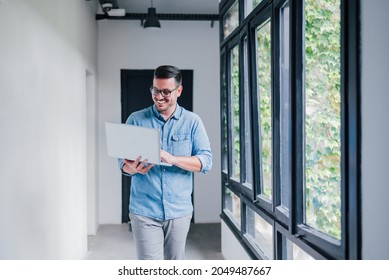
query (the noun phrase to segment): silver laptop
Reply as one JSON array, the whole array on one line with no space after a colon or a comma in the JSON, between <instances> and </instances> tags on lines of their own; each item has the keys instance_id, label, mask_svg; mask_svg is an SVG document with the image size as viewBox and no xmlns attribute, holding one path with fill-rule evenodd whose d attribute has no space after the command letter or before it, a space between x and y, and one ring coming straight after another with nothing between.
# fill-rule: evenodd
<instances>
[{"instance_id":1,"label":"silver laptop","mask_svg":"<svg viewBox=\"0 0 389 280\"><path fill-rule=\"evenodd\" d=\"M149 163L155 164L157 165L172 166L172 165L161 161L160 156L160 133L158 129L148 128L137 126L118 123L113 123L105 122L106 133L107 149L109 157L111 157L131 160L135 160L139 156L141 156L141 161L147 159Z\"/></svg>"}]
</instances>

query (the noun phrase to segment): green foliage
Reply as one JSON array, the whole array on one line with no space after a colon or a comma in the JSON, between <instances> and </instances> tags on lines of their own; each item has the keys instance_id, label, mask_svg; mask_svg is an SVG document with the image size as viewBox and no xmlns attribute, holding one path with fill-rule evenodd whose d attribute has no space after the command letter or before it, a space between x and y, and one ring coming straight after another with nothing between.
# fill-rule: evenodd
<instances>
[{"instance_id":1,"label":"green foliage","mask_svg":"<svg viewBox=\"0 0 389 280\"><path fill-rule=\"evenodd\" d=\"M306 223L311 226L333 237L340 239L341 233L341 197L340 193L341 175L341 131L340 56L340 0L305 0L305 16L306 20L305 33L305 178ZM270 20L257 28L257 62L261 144L261 156L262 160L261 171L263 182L263 194L271 199L272 192L272 97L271 52L271 35ZM233 109L233 156L234 176L239 177L240 170L239 105L239 51L238 46L233 49L231 58L232 79Z\"/></svg>"},{"instance_id":2,"label":"green foliage","mask_svg":"<svg viewBox=\"0 0 389 280\"><path fill-rule=\"evenodd\" d=\"M233 152L234 150L233 157L233 176L239 178L240 174L240 131L239 114L240 110L239 101L239 46L235 46L231 53L232 69L232 93L233 101L232 99L233 107Z\"/></svg>"},{"instance_id":3,"label":"green foliage","mask_svg":"<svg viewBox=\"0 0 389 280\"><path fill-rule=\"evenodd\" d=\"M257 49L258 81L259 106L261 141L261 155L262 161L261 172L263 184L262 189L263 194L271 200L272 192L272 90L271 67L271 21L267 21L257 28Z\"/></svg>"},{"instance_id":4,"label":"green foliage","mask_svg":"<svg viewBox=\"0 0 389 280\"><path fill-rule=\"evenodd\" d=\"M341 218L340 211L341 203L340 190L341 178L340 161L341 157L340 134L341 117L340 112L341 106L340 83L340 0L306 0L305 5L306 20L305 37L305 144L306 175L305 182L306 191L305 195L306 201L306 223L329 235L339 239L341 232Z\"/></svg>"},{"instance_id":5,"label":"green foliage","mask_svg":"<svg viewBox=\"0 0 389 280\"><path fill-rule=\"evenodd\" d=\"M340 192L341 175L340 164L341 151L340 146L341 105L340 86L340 0L306 0L305 61L305 140L306 179L305 183L306 191L305 195L306 203L306 223L329 235L339 239L341 231ZM263 193L271 199L272 183L272 107L271 52L271 30L269 21L260 26L257 30L257 50L258 84L260 107L261 154L262 160L261 172L263 181Z\"/></svg>"}]
</instances>

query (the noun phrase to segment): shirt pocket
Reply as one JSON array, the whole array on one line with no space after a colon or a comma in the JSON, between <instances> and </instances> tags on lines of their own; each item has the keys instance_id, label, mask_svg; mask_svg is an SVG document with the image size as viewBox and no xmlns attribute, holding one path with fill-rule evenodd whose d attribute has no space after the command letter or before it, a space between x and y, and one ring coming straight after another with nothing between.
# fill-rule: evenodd
<instances>
[{"instance_id":1,"label":"shirt pocket","mask_svg":"<svg viewBox=\"0 0 389 280\"><path fill-rule=\"evenodd\" d=\"M178 156L191 156L192 146L191 148L190 134L175 134L171 136L172 149L173 155Z\"/></svg>"}]
</instances>

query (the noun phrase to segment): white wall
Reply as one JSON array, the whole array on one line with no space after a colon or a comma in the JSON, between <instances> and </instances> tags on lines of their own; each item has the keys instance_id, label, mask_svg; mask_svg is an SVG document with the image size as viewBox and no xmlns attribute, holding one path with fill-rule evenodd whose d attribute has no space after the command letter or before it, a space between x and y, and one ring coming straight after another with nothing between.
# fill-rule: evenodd
<instances>
[{"instance_id":1,"label":"white wall","mask_svg":"<svg viewBox=\"0 0 389 280\"><path fill-rule=\"evenodd\" d=\"M209 22L169 21L161 21L162 29L155 32L143 29L140 25L140 21L112 21L104 20L98 22L99 68L99 80L98 84L99 94L99 173L99 220L101 224L116 223L121 223L121 175L118 169L116 160L107 157L104 130L105 121L120 122L121 118L120 95L120 69L153 69L162 64L171 64L183 69L194 69L194 75L193 96L194 100L193 109L202 118L209 135L214 155L214 167L208 175L196 174L194 190L195 222L218 222L220 211L220 151L219 76L219 49L218 32L219 28L217 22L212 29ZM149 94L147 89L139 94Z\"/></svg>"},{"instance_id":2,"label":"white wall","mask_svg":"<svg viewBox=\"0 0 389 280\"><path fill-rule=\"evenodd\" d=\"M97 141L97 101L96 78L91 72L87 71L86 72L86 134L87 152L86 150L87 162L87 214L88 222L87 227L88 235L94 235L97 233L98 223L98 194L97 187L98 183L97 178ZM97 35L97 28L96 33Z\"/></svg>"},{"instance_id":3,"label":"white wall","mask_svg":"<svg viewBox=\"0 0 389 280\"><path fill-rule=\"evenodd\" d=\"M389 259L389 225L388 221L389 205L388 201L389 195L388 165L389 155L389 127L387 123L389 116L389 91L388 87L389 67L389 35L388 30L389 20L388 16L389 6L389 0L361 0L362 19L362 79L361 83L362 93L362 195L362 253L364 259Z\"/></svg>"},{"instance_id":4,"label":"white wall","mask_svg":"<svg viewBox=\"0 0 389 280\"><path fill-rule=\"evenodd\" d=\"M86 70L92 75L92 85L96 75L96 25L93 14L94 4L85 1L73 0L5 0L0 2L0 51L1 55L0 66L0 246L0 259L81 259L87 254L87 187L86 164L87 160L86 125Z\"/></svg>"}]
</instances>

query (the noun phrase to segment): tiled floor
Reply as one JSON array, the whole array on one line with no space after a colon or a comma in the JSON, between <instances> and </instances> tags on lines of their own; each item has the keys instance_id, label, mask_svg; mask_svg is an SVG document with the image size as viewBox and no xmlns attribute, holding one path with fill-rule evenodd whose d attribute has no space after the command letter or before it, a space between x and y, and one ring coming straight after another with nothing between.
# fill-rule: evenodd
<instances>
[{"instance_id":1,"label":"tiled floor","mask_svg":"<svg viewBox=\"0 0 389 280\"><path fill-rule=\"evenodd\" d=\"M88 236L88 246L89 248L88 259L93 260L113 260L136 259L136 255L134 243L132 235L127 224L120 225L101 225L98 230L96 236ZM217 223L218 224L191 224L191 227L188 236L186 248L186 259L191 260L222 260L223 258L221 252L221 225Z\"/></svg>"}]
</instances>

